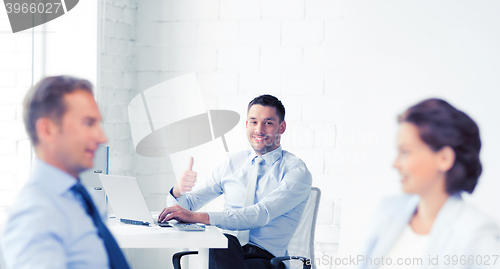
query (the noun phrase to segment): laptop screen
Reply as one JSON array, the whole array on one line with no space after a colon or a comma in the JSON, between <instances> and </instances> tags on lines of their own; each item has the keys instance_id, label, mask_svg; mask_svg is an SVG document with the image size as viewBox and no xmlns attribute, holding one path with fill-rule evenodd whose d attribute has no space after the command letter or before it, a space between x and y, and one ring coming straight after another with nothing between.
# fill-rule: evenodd
<instances>
[{"instance_id":1,"label":"laptop screen","mask_svg":"<svg viewBox=\"0 0 500 269\"><path fill-rule=\"evenodd\" d=\"M135 177L120 176L112 175L104 175L103 174L99 175L100 179L113 211L115 214L117 219L125 219L137 221L147 222L151 224L155 223L151 215L141 190Z\"/></svg>"}]
</instances>

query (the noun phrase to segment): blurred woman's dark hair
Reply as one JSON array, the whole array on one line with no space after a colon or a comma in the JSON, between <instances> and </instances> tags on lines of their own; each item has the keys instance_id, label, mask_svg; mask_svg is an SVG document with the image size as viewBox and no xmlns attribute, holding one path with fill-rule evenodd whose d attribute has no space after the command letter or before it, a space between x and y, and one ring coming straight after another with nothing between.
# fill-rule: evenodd
<instances>
[{"instance_id":1,"label":"blurred woman's dark hair","mask_svg":"<svg viewBox=\"0 0 500 269\"><path fill-rule=\"evenodd\" d=\"M452 167L446 174L446 192L451 195L461 191L465 191L469 193L473 192L477 183L482 170L482 166L479 157L481 145L478 126L470 117L463 112L458 110L444 100L438 99L427 99L409 108L402 114L398 116L398 123L406 122L415 124L418 128L421 139L430 146L432 150L437 152L444 147L448 146L452 148L455 154L455 161Z\"/></svg>"}]
</instances>

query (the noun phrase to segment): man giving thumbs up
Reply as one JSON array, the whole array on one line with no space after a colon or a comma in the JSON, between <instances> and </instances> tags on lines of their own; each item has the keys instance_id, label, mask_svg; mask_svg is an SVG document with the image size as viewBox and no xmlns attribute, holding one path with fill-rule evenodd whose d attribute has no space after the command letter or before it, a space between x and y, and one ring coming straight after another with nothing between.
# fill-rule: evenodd
<instances>
[{"instance_id":1,"label":"man giving thumbs up","mask_svg":"<svg viewBox=\"0 0 500 269\"><path fill-rule=\"evenodd\" d=\"M275 96L263 95L252 100L248 105L246 122L247 138L252 149L232 154L206 177L202 185L192 190L196 180L196 173L192 171L193 159L191 158L188 170L184 172L182 177L172 189L166 203L171 207L166 208L159 217L159 222L174 219L187 222L195 222L214 225L225 230L225 234L228 239L228 249L210 249L210 268L227 269L251 269L270 268L270 259L276 256L284 256L291 238L300 220L311 189L311 175L306 166L299 158L280 148L281 135L285 132L286 127L284 106ZM223 193L225 197L225 204L223 212L194 212Z\"/></svg>"},{"instance_id":2,"label":"man giving thumbs up","mask_svg":"<svg viewBox=\"0 0 500 269\"><path fill-rule=\"evenodd\" d=\"M185 222L202 223L209 224L209 217L207 213L201 212L192 212L178 205L173 206L168 208L165 208L159 216L158 221L163 222L167 221L171 219L176 219L181 220ZM192 170L194 161L193 157L190 157L189 166L184 172L181 177L171 191L171 194L176 198L180 197L184 193L191 191L196 181L197 173Z\"/></svg>"}]
</instances>

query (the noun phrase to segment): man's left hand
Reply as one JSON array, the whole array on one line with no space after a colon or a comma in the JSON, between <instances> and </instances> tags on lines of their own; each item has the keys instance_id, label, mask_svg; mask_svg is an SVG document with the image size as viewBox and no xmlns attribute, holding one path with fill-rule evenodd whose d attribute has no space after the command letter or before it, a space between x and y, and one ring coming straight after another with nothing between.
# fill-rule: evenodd
<instances>
[{"instance_id":1,"label":"man's left hand","mask_svg":"<svg viewBox=\"0 0 500 269\"><path fill-rule=\"evenodd\" d=\"M204 212L193 212L186 209L178 205L175 205L164 209L157 219L159 223L167 221L174 219L178 221L193 223L201 223L209 225L210 224L209 219L209 215Z\"/></svg>"}]
</instances>

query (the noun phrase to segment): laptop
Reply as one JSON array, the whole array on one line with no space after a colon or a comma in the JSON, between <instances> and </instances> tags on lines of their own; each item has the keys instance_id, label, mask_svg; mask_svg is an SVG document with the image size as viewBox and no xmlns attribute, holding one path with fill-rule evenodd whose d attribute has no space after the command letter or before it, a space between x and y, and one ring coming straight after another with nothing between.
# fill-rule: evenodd
<instances>
[{"instance_id":1,"label":"laptop","mask_svg":"<svg viewBox=\"0 0 500 269\"><path fill-rule=\"evenodd\" d=\"M149 226L153 226L157 224L157 220L154 220L151 214L135 177L108 175L100 174L99 177L106 194L117 219L124 223L129 224ZM182 231L204 231L206 227L202 224L190 223L178 223L176 220L171 221L174 227ZM168 222L159 224L163 227L172 227Z\"/></svg>"},{"instance_id":2,"label":"laptop","mask_svg":"<svg viewBox=\"0 0 500 269\"><path fill-rule=\"evenodd\" d=\"M114 175L108 175L100 174L99 177L106 194L117 219L124 223L131 224L148 226L152 226L156 223L151 214L145 200L141 190L135 177L120 176Z\"/></svg>"}]
</instances>

